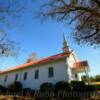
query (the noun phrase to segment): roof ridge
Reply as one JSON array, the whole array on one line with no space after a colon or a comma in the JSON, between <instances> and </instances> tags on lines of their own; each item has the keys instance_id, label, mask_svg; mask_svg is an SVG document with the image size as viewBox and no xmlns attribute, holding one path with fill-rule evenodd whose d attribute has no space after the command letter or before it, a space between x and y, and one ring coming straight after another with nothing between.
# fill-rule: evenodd
<instances>
[{"instance_id":1,"label":"roof ridge","mask_svg":"<svg viewBox=\"0 0 100 100\"><path fill-rule=\"evenodd\" d=\"M60 59L65 57L67 55L64 53L61 53L53 55L43 58L42 58L38 60L26 63L22 64L21 65L10 68L8 70L2 71L1 70L0 74L3 73L16 70L26 68L30 66L43 63L48 62L54 60Z\"/></svg>"}]
</instances>

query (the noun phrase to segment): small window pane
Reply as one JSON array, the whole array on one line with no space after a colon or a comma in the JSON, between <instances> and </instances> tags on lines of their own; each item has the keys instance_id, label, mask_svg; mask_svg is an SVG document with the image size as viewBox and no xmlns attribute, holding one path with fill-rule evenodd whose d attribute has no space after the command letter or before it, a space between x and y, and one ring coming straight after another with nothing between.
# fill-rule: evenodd
<instances>
[{"instance_id":1,"label":"small window pane","mask_svg":"<svg viewBox=\"0 0 100 100\"><path fill-rule=\"evenodd\" d=\"M7 82L8 76L9 75L6 75L4 81L5 82Z\"/></svg>"},{"instance_id":2,"label":"small window pane","mask_svg":"<svg viewBox=\"0 0 100 100\"><path fill-rule=\"evenodd\" d=\"M15 79L16 82L18 78L18 74L16 74Z\"/></svg>"},{"instance_id":3,"label":"small window pane","mask_svg":"<svg viewBox=\"0 0 100 100\"><path fill-rule=\"evenodd\" d=\"M75 78L78 78L78 76L79 75L75 74Z\"/></svg>"},{"instance_id":4,"label":"small window pane","mask_svg":"<svg viewBox=\"0 0 100 100\"><path fill-rule=\"evenodd\" d=\"M50 67L48 70L48 77L53 77L54 76L53 67Z\"/></svg>"},{"instance_id":5,"label":"small window pane","mask_svg":"<svg viewBox=\"0 0 100 100\"><path fill-rule=\"evenodd\" d=\"M39 70L36 70L35 73L35 79L38 79L39 77Z\"/></svg>"},{"instance_id":6,"label":"small window pane","mask_svg":"<svg viewBox=\"0 0 100 100\"><path fill-rule=\"evenodd\" d=\"M24 75L24 80L27 80L27 72L25 72Z\"/></svg>"}]
</instances>

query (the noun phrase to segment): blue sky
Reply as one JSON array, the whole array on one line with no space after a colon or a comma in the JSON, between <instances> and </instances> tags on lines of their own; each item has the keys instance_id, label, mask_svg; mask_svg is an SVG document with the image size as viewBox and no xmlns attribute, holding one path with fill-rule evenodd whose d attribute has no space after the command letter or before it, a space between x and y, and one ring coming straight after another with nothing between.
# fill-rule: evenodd
<instances>
[{"instance_id":1,"label":"blue sky","mask_svg":"<svg viewBox=\"0 0 100 100\"><path fill-rule=\"evenodd\" d=\"M81 60L88 60L91 70L90 75L95 75L100 73L100 48L95 49L91 47L87 46L80 46L78 45L69 37L72 32L74 31L73 28L67 25L65 25L61 23L59 23L53 20L48 20L43 23L41 23L39 19L35 19L33 16L33 13L28 12L26 13L25 13L23 17L17 20L17 22L20 24L17 26L12 28L8 28L6 31L9 33L9 37L13 40L19 43L20 48L21 46L20 54L16 57L2 58L0 61L0 70L5 70L12 67L20 64L25 63L26 60L32 52L35 52L37 54L38 58L40 58L55 54L62 52L63 41L63 37L62 33L64 32L66 36L68 43L70 47L70 48L75 50L77 55L80 59ZM35 5L35 9L36 7L38 5Z\"/></svg>"}]
</instances>

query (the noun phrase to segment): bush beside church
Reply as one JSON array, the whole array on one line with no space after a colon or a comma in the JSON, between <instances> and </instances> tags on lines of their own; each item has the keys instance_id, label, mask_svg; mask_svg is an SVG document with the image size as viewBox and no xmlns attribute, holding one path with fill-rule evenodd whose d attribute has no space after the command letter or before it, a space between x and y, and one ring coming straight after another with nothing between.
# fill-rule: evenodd
<instances>
[{"instance_id":1,"label":"bush beside church","mask_svg":"<svg viewBox=\"0 0 100 100\"><path fill-rule=\"evenodd\" d=\"M34 97L38 98L53 98L53 97L57 98L61 98L74 99L85 98L89 98L95 90L95 87L92 85L85 85L85 83L83 82L76 81L72 81L70 84L66 82L62 81L59 82L58 82L54 85L51 83L47 83L49 82L41 84L40 89L41 90L35 90L28 88L23 88L22 84L19 82L15 82L12 84L7 87L9 88L6 88L2 86L0 86L0 94L4 94L7 95L5 94L10 93L12 95L14 94L24 96L28 95L32 97L36 96ZM39 96L40 94L40 97Z\"/></svg>"}]
</instances>

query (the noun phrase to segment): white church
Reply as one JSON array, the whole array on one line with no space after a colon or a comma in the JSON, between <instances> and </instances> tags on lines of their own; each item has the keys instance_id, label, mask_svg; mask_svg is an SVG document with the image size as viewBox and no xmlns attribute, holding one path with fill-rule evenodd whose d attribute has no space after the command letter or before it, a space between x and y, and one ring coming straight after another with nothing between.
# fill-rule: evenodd
<instances>
[{"instance_id":1,"label":"white church","mask_svg":"<svg viewBox=\"0 0 100 100\"><path fill-rule=\"evenodd\" d=\"M17 81L21 82L24 88L39 89L41 84L47 82L49 82L55 84L60 81L65 81L69 82L73 80L75 80L80 81L81 79L80 74L84 72L87 73L89 68L88 62L86 61L80 61L77 57L74 51L75 50L70 50L64 35L63 45L62 52L62 53L57 54L41 59L34 61L30 61L26 63L9 69L5 71L0 71L0 85L7 87L8 86L16 81Z\"/></svg>"}]
</instances>

